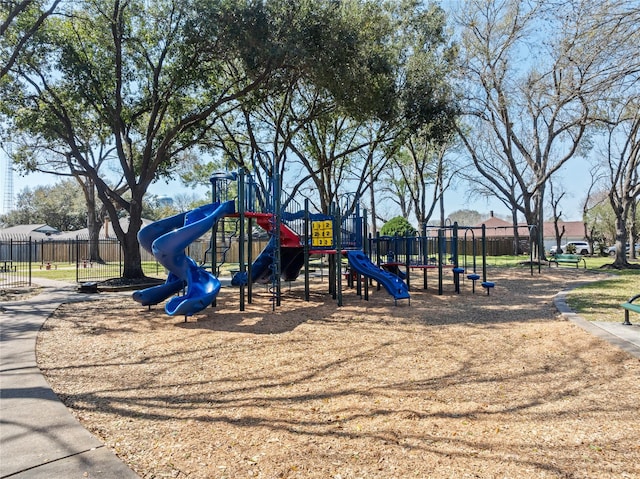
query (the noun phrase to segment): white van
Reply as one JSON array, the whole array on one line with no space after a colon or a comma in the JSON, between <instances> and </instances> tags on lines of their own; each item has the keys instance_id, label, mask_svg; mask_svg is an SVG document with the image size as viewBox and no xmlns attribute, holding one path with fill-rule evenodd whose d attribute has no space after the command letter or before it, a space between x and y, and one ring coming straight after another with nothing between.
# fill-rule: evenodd
<instances>
[{"instance_id":1,"label":"white van","mask_svg":"<svg viewBox=\"0 0 640 479\"><path fill-rule=\"evenodd\" d=\"M555 251L557 250L556 246L552 246L550 250L551 254L557 254L568 253L567 249L569 245L575 245L575 254L586 255L591 254L591 250L589 244L584 241L570 241L560 246L560 251Z\"/></svg>"}]
</instances>

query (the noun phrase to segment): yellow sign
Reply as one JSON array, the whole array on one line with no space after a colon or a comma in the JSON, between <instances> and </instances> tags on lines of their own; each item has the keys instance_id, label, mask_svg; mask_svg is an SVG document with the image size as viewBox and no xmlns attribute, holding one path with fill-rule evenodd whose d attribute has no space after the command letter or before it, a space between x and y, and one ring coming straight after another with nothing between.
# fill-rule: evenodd
<instances>
[{"instance_id":1,"label":"yellow sign","mask_svg":"<svg viewBox=\"0 0 640 479\"><path fill-rule=\"evenodd\" d=\"M322 221L312 221L312 246L319 247L333 247L333 224L331 220L326 220Z\"/></svg>"}]
</instances>

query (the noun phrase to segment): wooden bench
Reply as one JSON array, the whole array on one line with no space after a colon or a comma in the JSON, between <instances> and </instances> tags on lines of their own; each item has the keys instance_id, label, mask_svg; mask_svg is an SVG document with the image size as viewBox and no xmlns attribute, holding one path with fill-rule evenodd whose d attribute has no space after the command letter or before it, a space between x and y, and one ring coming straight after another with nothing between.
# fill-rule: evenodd
<instances>
[{"instance_id":1,"label":"wooden bench","mask_svg":"<svg viewBox=\"0 0 640 479\"><path fill-rule=\"evenodd\" d=\"M639 298L640 298L640 294L637 294L629 299L627 302L619 304L621 307L625 309L625 319L623 323L625 325L632 325L629 318L629 311L634 311L632 312L640 313L640 304L635 304L632 302Z\"/></svg>"},{"instance_id":2,"label":"wooden bench","mask_svg":"<svg viewBox=\"0 0 640 479\"><path fill-rule=\"evenodd\" d=\"M586 262L582 256L577 254L557 254L552 256L548 263L550 267L552 263L556 263L558 267L560 263L567 264L575 264L578 269L581 261L586 269Z\"/></svg>"}]
</instances>

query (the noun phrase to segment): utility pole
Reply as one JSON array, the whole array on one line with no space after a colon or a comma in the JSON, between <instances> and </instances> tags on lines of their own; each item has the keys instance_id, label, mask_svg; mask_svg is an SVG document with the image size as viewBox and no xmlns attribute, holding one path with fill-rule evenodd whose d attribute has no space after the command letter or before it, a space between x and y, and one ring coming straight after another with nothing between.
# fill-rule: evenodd
<instances>
[{"instance_id":1,"label":"utility pole","mask_svg":"<svg viewBox=\"0 0 640 479\"><path fill-rule=\"evenodd\" d=\"M0 145L0 147L5 153L5 172L3 186L3 213L6 214L13 210L14 206L13 197L14 199L13 174L13 170L12 161L10 153L11 152L4 149L4 145Z\"/></svg>"}]
</instances>

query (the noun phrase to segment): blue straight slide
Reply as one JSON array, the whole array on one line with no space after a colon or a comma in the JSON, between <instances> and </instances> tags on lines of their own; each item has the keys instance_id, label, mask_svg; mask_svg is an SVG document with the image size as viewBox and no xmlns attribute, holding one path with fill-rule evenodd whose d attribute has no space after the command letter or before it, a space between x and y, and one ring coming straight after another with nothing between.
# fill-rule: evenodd
<instances>
[{"instance_id":1,"label":"blue straight slide","mask_svg":"<svg viewBox=\"0 0 640 479\"><path fill-rule=\"evenodd\" d=\"M252 263L251 270L252 283L259 282L257 281L269 282L271 275L270 265L272 265L276 242L276 237L272 235L269 241L265 247ZM235 286L247 285L248 272L238 272L232 277L231 284Z\"/></svg>"},{"instance_id":2,"label":"blue straight slide","mask_svg":"<svg viewBox=\"0 0 640 479\"><path fill-rule=\"evenodd\" d=\"M396 300L401 299L408 299L410 296L407 286L397 275L390 273L380 268L372 262L362 251L354 250L347 250L347 256L350 266L358 273L371 278L377 281L384 286L388 293L392 295Z\"/></svg>"},{"instance_id":3,"label":"blue straight slide","mask_svg":"<svg viewBox=\"0 0 640 479\"><path fill-rule=\"evenodd\" d=\"M273 261L276 239L273 235L268 243L252 264L251 269L252 283L259 282L267 283L271 280L272 274L271 266ZM292 281L297 278L304 263L303 248L286 247L280 249L281 259L281 276L286 281ZM231 284L235 286L247 285L248 272L238 272L232 278Z\"/></svg>"},{"instance_id":4,"label":"blue straight slide","mask_svg":"<svg viewBox=\"0 0 640 479\"><path fill-rule=\"evenodd\" d=\"M185 250L187 246L212 228L213 224L221 218L235 211L234 201L229 201L224 203L215 203L203 206L184 214L176 215L152 224L140 231L139 236L140 244L146 246L151 241L151 250L156 258L170 273L165 284L134 293L134 299L144 305L155 304L178 292L186 282L187 290L185 295L173 297L164 307L168 315L181 315L190 316L204 309L212 303L220 289L220 282L217 278L200 266L191 258L186 255Z\"/></svg>"}]
</instances>

